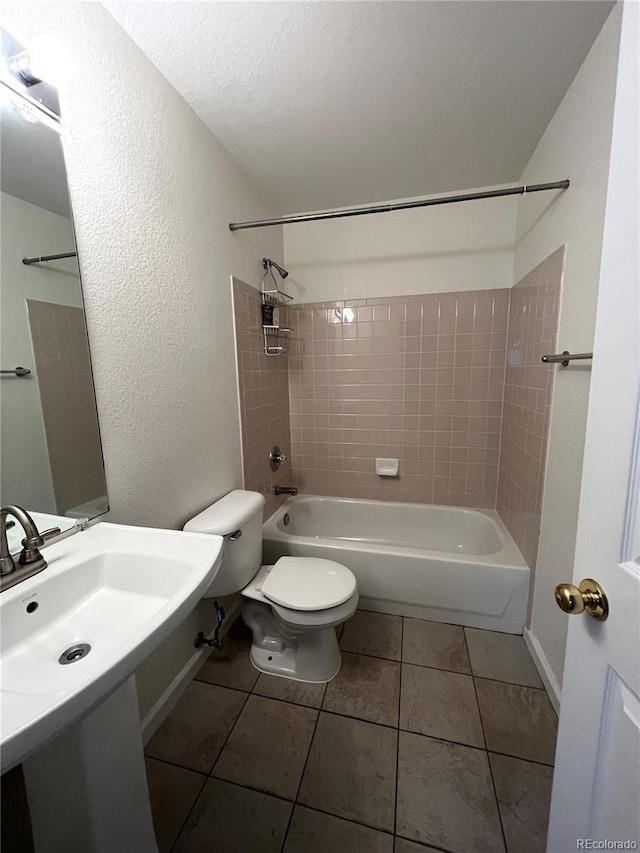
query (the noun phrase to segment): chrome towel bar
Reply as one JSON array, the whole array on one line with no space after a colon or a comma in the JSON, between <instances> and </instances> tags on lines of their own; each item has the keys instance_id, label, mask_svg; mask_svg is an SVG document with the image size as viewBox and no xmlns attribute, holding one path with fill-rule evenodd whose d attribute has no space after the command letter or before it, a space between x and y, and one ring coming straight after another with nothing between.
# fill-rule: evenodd
<instances>
[{"instance_id":1,"label":"chrome towel bar","mask_svg":"<svg viewBox=\"0 0 640 853\"><path fill-rule=\"evenodd\" d=\"M7 375L12 375L18 377L23 377L27 376L31 374L31 370L23 367L19 366L11 370L0 370L0 374Z\"/></svg>"},{"instance_id":2,"label":"chrome towel bar","mask_svg":"<svg viewBox=\"0 0 640 853\"><path fill-rule=\"evenodd\" d=\"M568 351L564 351L560 354L546 355L541 356L541 362L546 364L559 363L564 367L568 366L571 360L589 360L593 358L593 353L584 353L572 354Z\"/></svg>"}]
</instances>

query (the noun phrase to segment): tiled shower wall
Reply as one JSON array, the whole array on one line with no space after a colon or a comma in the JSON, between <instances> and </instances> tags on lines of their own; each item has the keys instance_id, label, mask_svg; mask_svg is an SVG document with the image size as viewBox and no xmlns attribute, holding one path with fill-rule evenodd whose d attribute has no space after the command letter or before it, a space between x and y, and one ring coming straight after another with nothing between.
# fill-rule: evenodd
<instances>
[{"instance_id":1,"label":"tiled shower wall","mask_svg":"<svg viewBox=\"0 0 640 853\"><path fill-rule=\"evenodd\" d=\"M495 508L496 499L509 299L509 290L497 289L290 306L289 321L294 330L295 346L289 362L292 456L296 484L307 493ZM375 457L399 458L399 476L390 478L374 474Z\"/></svg>"},{"instance_id":2,"label":"tiled shower wall","mask_svg":"<svg viewBox=\"0 0 640 853\"><path fill-rule=\"evenodd\" d=\"M269 517L285 499L273 497L272 486L276 484L291 484L291 471L288 463L282 464L277 472L272 472L268 463L270 449L277 444L285 456L290 454L290 434L288 366L286 357L267 357L264 352L261 313L261 297L259 291L234 277L233 291L243 453L244 488L265 494L265 519Z\"/></svg>"},{"instance_id":3,"label":"tiled shower wall","mask_svg":"<svg viewBox=\"0 0 640 853\"><path fill-rule=\"evenodd\" d=\"M530 566L535 567L538 540L552 383L556 368L539 363L544 351L555 351L563 252L561 248L510 290L504 289L292 305L286 322L294 328L290 357L267 358L263 352L259 291L234 280L234 294L246 488L262 491L267 499L266 518L281 501L270 494L274 483L292 483L306 493L434 503L497 509ZM399 458L399 477L383 478L374 473L375 457ZM268 451L275 442L292 460L275 475L268 469Z\"/></svg>"},{"instance_id":4,"label":"tiled shower wall","mask_svg":"<svg viewBox=\"0 0 640 853\"><path fill-rule=\"evenodd\" d=\"M57 511L60 515L74 507L107 494L96 406L84 314L81 308L27 299L31 335Z\"/></svg>"},{"instance_id":5,"label":"tiled shower wall","mask_svg":"<svg viewBox=\"0 0 640 853\"><path fill-rule=\"evenodd\" d=\"M507 357L497 509L528 564L535 568L539 536L552 388L557 367L541 364L540 357L547 352L555 353L564 247L551 255L514 286L511 292L507 346Z\"/></svg>"}]
</instances>

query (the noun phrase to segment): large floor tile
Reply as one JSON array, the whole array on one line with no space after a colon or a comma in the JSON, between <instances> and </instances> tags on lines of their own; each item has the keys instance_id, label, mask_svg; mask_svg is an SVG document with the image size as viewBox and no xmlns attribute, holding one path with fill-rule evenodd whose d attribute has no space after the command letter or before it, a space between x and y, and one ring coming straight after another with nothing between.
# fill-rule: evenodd
<instances>
[{"instance_id":1,"label":"large floor tile","mask_svg":"<svg viewBox=\"0 0 640 853\"><path fill-rule=\"evenodd\" d=\"M489 750L547 764L553 764L557 731L557 718L545 691L498 681L475 678L479 705L487 743Z\"/></svg>"},{"instance_id":2,"label":"large floor tile","mask_svg":"<svg viewBox=\"0 0 640 853\"><path fill-rule=\"evenodd\" d=\"M253 693L264 696L320 709L325 693L326 685L301 682L287 678L261 673L253 689Z\"/></svg>"},{"instance_id":3,"label":"large floor tile","mask_svg":"<svg viewBox=\"0 0 640 853\"><path fill-rule=\"evenodd\" d=\"M299 802L336 815L388 831L393 831L394 802L396 771L397 731L389 728L357 720L321 712L299 795Z\"/></svg>"},{"instance_id":4,"label":"large floor tile","mask_svg":"<svg viewBox=\"0 0 640 853\"><path fill-rule=\"evenodd\" d=\"M393 836L352 822L296 805L283 853L393 853Z\"/></svg>"},{"instance_id":5,"label":"large floor tile","mask_svg":"<svg viewBox=\"0 0 640 853\"><path fill-rule=\"evenodd\" d=\"M287 827L293 804L264 794L214 779L209 779L198 799L194 809L174 848L174 853L210 853L215 850L223 853L279 853Z\"/></svg>"},{"instance_id":6,"label":"large floor tile","mask_svg":"<svg viewBox=\"0 0 640 853\"><path fill-rule=\"evenodd\" d=\"M442 853L435 848L416 843L400 837L396 837L395 842L394 853Z\"/></svg>"},{"instance_id":7,"label":"large floor tile","mask_svg":"<svg viewBox=\"0 0 640 853\"><path fill-rule=\"evenodd\" d=\"M340 643L341 648L345 651L355 652L399 661L401 657L402 637L402 617L365 611L356 611L353 617L346 623Z\"/></svg>"},{"instance_id":8,"label":"large floor tile","mask_svg":"<svg viewBox=\"0 0 640 853\"><path fill-rule=\"evenodd\" d=\"M403 629L402 661L408 663L468 674L471 670L465 642L463 627L409 618L405 618Z\"/></svg>"},{"instance_id":9,"label":"large floor tile","mask_svg":"<svg viewBox=\"0 0 640 853\"><path fill-rule=\"evenodd\" d=\"M396 831L399 835L456 853L499 853L504 849L497 804L494 795L487 755L484 751L400 731Z\"/></svg>"},{"instance_id":10,"label":"large floor tile","mask_svg":"<svg viewBox=\"0 0 640 853\"><path fill-rule=\"evenodd\" d=\"M206 773L210 771L245 701L246 694L193 680L175 707L146 746L147 755L191 769Z\"/></svg>"},{"instance_id":11,"label":"large floor tile","mask_svg":"<svg viewBox=\"0 0 640 853\"><path fill-rule=\"evenodd\" d=\"M510 757L489 753L490 760L507 847L508 853L545 853L553 773L552 768Z\"/></svg>"},{"instance_id":12,"label":"large floor tile","mask_svg":"<svg viewBox=\"0 0 640 853\"><path fill-rule=\"evenodd\" d=\"M519 636L469 628L464 628L472 669L475 676L533 687L542 689L543 685L523 638Z\"/></svg>"},{"instance_id":13,"label":"large floor tile","mask_svg":"<svg viewBox=\"0 0 640 853\"><path fill-rule=\"evenodd\" d=\"M318 714L316 710L253 695L248 700L212 772L217 777L293 800L296 795L308 753Z\"/></svg>"},{"instance_id":14,"label":"large floor tile","mask_svg":"<svg viewBox=\"0 0 640 853\"><path fill-rule=\"evenodd\" d=\"M426 735L479 747L485 747L481 721L472 676L424 667L403 664L400 712L400 728Z\"/></svg>"},{"instance_id":15,"label":"large floor tile","mask_svg":"<svg viewBox=\"0 0 640 853\"><path fill-rule=\"evenodd\" d=\"M214 650L197 674L197 679L222 686L250 692L258 679L259 673L252 664L250 658L250 652L252 635L250 630L239 617L224 638L223 648Z\"/></svg>"},{"instance_id":16,"label":"large floor tile","mask_svg":"<svg viewBox=\"0 0 640 853\"><path fill-rule=\"evenodd\" d=\"M327 686L323 709L391 726L398 726L398 717L400 682L400 662L344 652L341 671Z\"/></svg>"},{"instance_id":17,"label":"large floor tile","mask_svg":"<svg viewBox=\"0 0 640 853\"><path fill-rule=\"evenodd\" d=\"M201 774L149 758L146 761L146 771L155 832L160 853L169 853L182 827L207 778Z\"/></svg>"}]
</instances>

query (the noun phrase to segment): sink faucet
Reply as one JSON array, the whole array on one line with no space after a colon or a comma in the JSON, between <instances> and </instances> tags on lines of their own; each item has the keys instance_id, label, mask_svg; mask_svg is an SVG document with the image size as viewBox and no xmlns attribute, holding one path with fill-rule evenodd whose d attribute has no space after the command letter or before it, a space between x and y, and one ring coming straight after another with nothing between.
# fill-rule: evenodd
<instances>
[{"instance_id":1,"label":"sink faucet","mask_svg":"<svg viewBox=\"0 0 640 853\"><path fill-rule=\"evenodd\" d=\"M53 528L40 533L33 519L27 511L17 506L0 507L0 591L10 587L44 569L48 565L38 549L45 544L45 540L60 533L60 528ZM21 568L17 570L13 557L10 552L7 537L7 515L13 516L24 529L25 537L22 541L22 548L17 562Z\"/></svg>"},{"instance_id":2,"label":"sink faucet","mask_svg":"<svg viewBox=\"0 0 640 853\"><path fill-rule=\"evenodd\" d=\"M277 496L286 494L289 495L294 496L298 494L298 490L296 487L284 486L279 486L277 485L273 487L273 494Z\"/></svg>"}]
</instances>

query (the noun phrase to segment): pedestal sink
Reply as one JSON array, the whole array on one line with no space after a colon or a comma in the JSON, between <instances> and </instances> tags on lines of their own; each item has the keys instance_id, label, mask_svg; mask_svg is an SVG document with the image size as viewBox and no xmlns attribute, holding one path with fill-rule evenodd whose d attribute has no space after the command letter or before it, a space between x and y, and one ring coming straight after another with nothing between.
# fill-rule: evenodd
<instances>
[{"instance_id":1,"label":"pedestal sink","mask_svg":"<svg viewBox=\"0 0 640 853\"><path fill-rule=\"evenodd\" d=\"M100 853L153 853L156 849L147 791L133 671L194 607L220 567L222 537L100 523L43 549L48 565L44 571L3 592L0 597L1 642L0 677L0 766L3 772L23 762L37 853L72 850Z\"/></svg>"}]
</instances>

